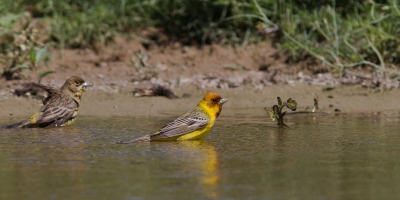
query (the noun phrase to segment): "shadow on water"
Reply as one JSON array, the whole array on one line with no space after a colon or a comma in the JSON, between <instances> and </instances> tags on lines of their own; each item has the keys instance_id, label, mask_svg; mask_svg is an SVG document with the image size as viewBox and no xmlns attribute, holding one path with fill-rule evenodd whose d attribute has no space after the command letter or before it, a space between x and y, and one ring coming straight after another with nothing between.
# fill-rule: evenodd
<instances>
[{"instance_id":1,"label":"shadow on water","mask_svg":"<svg viewBox=\"0 0 400 200\"><path fill-rule=\"evenodd\" d=\"M12 130L0 129L0 199L160 199L176 198L193 199L293 199L397 199L400 195L398 188L400 184L400 116L398 112L385 113L345 114L332 115L322 114L287 115L285 119L290 128L280 129L265 116L241 115L229 118L222 115L206 140L179 142L160 142L119 145L114 142L154 132L172 120L174 116L162 118L106 118L80 117L74 126L57 129L16 129ZM0 126L14 122L9 119L0 119Z\"/></svg>"}]
</instances>

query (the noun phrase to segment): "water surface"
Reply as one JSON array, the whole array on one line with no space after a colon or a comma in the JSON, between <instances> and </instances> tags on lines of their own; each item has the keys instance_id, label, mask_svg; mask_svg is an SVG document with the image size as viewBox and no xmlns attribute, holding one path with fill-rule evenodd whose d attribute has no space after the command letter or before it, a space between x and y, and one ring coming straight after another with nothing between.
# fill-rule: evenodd
<instances>
[{"instance_id":1,"label":"water surface","mask_svg":"<svg viewBox=\"0 0 400 200\"><path fill-rule=\"evenodd\" d=\"M79 116L74 127L46 129L0 130L0 199L191 199L400 199L400 112L385 113L349 114L328 115L322 114L307 114L287 115L286 119L289 129L279 129L264 116L254 116L250 117L241 114L234 118L228 118L221 115L209 136L200 141L174 142L161 142L119 145L114 142L155 131L175 118L179 113L157 118L95 118L87 116ZM16 119L0 118L0 126L14 122Z\"/></svg>"}]
</instances>

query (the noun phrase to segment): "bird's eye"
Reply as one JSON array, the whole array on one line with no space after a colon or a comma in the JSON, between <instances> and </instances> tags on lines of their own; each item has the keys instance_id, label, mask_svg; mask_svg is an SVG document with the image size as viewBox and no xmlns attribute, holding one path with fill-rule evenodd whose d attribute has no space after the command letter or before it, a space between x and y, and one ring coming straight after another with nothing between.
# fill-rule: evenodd
<instances>
[{"instance_id":1,"label":"bird's eye","mask_svg":"<svg viewBox=\"0 0 400 200\"><path fill-rule=\"evenodd\" d=\"M77 81L75 81L75 84L78 86L81 84Z\"/></svg>"},{"instance_id":2,"label":"bird's eye","mask_svg":"<svg viewBox=\"0 0 400 200\"><path fill-rule=\"evenodd\" d=\"M218 99L214 98L211 100L216 103L218 101L216 100Z\"/></svg>"}]
</instances>

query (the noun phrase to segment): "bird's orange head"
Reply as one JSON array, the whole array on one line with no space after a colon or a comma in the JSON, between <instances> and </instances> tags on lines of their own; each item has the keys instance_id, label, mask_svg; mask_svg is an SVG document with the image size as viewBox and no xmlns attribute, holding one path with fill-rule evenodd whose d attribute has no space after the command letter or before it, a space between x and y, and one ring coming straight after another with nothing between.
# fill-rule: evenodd
<instances>
[{"instance_id":1,"label":"bird's orange head","mask_svg":"<svg viewBox=\"0 0 400 200\"><path fill-rule=\"evenodd\" d=\"M228 100L223 98L219 95L215 93L207 93L203 99L199 102L199 105L203 107L209 114L214 114L216 118L217 117L218 117L222 109L222 105L228 101Z\"/></svg>"}]
</instances>

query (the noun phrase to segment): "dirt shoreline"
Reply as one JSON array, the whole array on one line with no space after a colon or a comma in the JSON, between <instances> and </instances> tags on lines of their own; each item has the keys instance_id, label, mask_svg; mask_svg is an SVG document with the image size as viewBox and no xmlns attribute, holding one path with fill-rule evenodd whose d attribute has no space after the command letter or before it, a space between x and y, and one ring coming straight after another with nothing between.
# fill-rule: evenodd
<instances>
[{"instance_id":1,"label":"dirt shoreline","mask_svg":"<svg viewBox=\"0 0 400 200\"><path fill-rule=\"evenodd\" d=\"M152 46L145 48L139 41L117 38L114 44L97 53L87 49L70 50L72 49L54 50L48 53L52 60L45 66L40 66L38 71L22 70L23 79L8 81L0 78L0 117L8 117L22 119L37 111L41 106L41 100L24 97L18 97L11 94L13 90L21 87L22 83L37 81L37 73L47 70L55 70L56 73L48 75L43 79L42 84L60 87L66 79L73 75L79 76L94 84L83 96L79 115L103 117L110 116L131 116L135 117L160 116L171 113L175 116L184 112L195 106L206 92L215 92L230 100L224 106L221 116L233 117L250 116L266 116L264 106L271 106L277 103L276 96L282 97L282 101L292 97L298 104L298 110L304 110L307 106L312 107L314 95L318 95L320 112L334 113L336 108L342 113L358 113L400 110L400 105L398 101L400 93L397 89L390 89L383 92L363 87L359 84L351 86L341 86L327 71L326 66L317 66L306 63L287 63L283 57L277 57L279 51L267 42L251 45L241 48L213 45L203 47L185 46L179 43L168 46ZM143 97L135 98L132 93L133 88L149 88L153 84L160 84L172 89L180 98L185 93L191 94L189 98L169 99L162 97ZM329 87L334 90L325 91ZM321 69L326 74L320 74Z\"/></svg>"},{"instance_id":2,"label":"dirt shoreline","mask_svg":"<svg viewBox=\"0 0 400 200\"><path fill-rule=\"evenodd\" d=\"M118 117L128 116L133 117L150 117L170 115L173 116L184 112L195 106L205 93L209 91L218 93L229 100L224 106L221 116L230 117L238 117L267 116L263 108L266 106L270 106L277 103L276 97L279 96L284 100L290 97L296 100L298 104L298 110L305 110L308 105L312 109L314 95L319 95L319 111L329 113L336 113L335 109L339 109L341 113L365 113L389 111L400 111L400 105L398 101L400 94L397 90L386 91L382 93L373 91L357 86L336 87L330 91L323 91L327 87L298 84L294 86L288 85L273 86L265 88L261 90L237 89L209 89L199 90L193 87L174 88L174 92L179 96L185 93L190 94L190 97L177 99L169 99L165 97L134 97L131 91L132 87L127 87L123 88L117 93L111 93L92 89L88 89L83 96L79 115L84 116L107 117L113 116ZM2 97L0 103L1 117L9 117L15 119L22 119L27 117L41 107L41 101L38 99L23 97L17 97L10 94Z\"/></svg>"}]
</instances>

